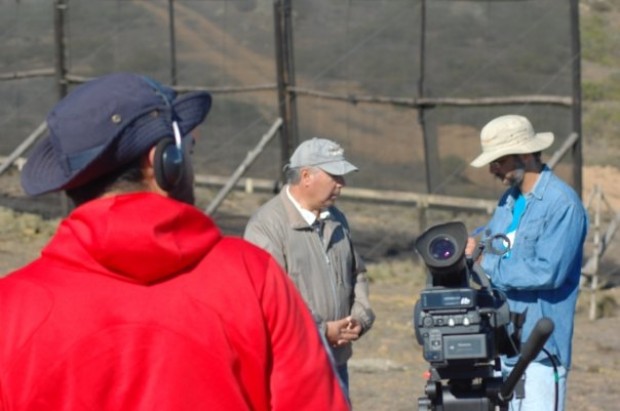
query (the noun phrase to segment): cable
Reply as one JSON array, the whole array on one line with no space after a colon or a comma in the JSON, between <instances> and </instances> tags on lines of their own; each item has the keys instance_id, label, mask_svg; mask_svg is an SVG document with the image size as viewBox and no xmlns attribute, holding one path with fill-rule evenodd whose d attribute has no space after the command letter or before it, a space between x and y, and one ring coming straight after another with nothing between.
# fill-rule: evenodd
<instances>
[{"instance_id":1,"label":"cable","mask_svg":"<svg viewBox=\"0 0 620 411\"><path fill-rule=\"evenodd\" d=\"M558 367L555 356L551 355L547 349L543 348L542 351L546 354L552 365L554 372L554 385L555 389L554 404L554 411L558 411L559 401L559 376Z\"/></svg>"}]
</instances>

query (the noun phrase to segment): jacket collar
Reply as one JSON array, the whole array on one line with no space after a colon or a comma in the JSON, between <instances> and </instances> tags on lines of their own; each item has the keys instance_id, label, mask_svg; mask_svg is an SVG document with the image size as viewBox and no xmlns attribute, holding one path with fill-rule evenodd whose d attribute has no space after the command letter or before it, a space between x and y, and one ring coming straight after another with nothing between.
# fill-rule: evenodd
<instances>
[{"instance_id":1,"label":"jacket collar","mask_svg":"<svg viewBox=\"0 0 620 411\"><path fill-rule=\"evenodd\" d=\"M280 190L279 197L284 206L291 228L296 229L304 229L311 228L311 224L302 214L298 207L301 207L297 204L295 204L288 192L289 185L286 185ZM331 219L331 214L330 207L320 213L320 218L323 222Z\"/></svg>"}]
</instances>

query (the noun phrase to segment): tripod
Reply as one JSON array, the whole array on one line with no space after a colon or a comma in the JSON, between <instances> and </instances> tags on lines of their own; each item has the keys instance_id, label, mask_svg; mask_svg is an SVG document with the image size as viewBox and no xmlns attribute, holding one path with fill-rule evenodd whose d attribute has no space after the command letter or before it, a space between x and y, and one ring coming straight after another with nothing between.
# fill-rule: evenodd
<instances>
[{"instance_id":1,"label":"tripod","mask_svg":"<svg viewBox=\"0 0 620 411\"><path fill-rule=\"evenodd\" d=\"M495 371L499 371L501 367L497 358L495 365L478 365L442 368L431 367L429 371L430 375L425 388L425 397L418 398L418 410L423 411L494 411L498 406L500 411L508 411L507 402L500 399L499 395L503 380Z\"/></svg>"},{"instance_id":2,"label":"tripod","mask_svg":"<svg viewBox=\"0 0 620 411\"><path fill-rule=\"evenodd\" d=\"M429 371L430 375L425 388L426 397L419 397L418 402L418 410L423 411L494 411L498 406L500 411L507 411L509 402L517 385L524 374L527 367L543 348L545 343L553 331L554 325L550 319L542 318L536 324L530 336L523 347L520 357L512 371L505 380L494 375L501 369L498 357L493 364L464 366L462 363L457 366L449 366L441 368L431 367Z\"/></svg>"}]
</instances>

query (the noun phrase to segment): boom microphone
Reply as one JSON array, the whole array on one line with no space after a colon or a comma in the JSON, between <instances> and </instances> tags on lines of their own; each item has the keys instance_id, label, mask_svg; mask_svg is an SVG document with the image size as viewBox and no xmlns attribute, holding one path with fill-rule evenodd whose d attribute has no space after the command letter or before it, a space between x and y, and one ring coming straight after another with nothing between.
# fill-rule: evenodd
<instances>
[{"instance_id":1,"label":"boom microphone","mask_svg":"<svg viewBox=\"0 0 620 411\"><path fill-rule=\"evenodd\" d=\"M543 348L546 342L554 329L554 322L548 318L542 317L536 324L529 337L522 348L520 357L513 369L502 386L498 395L501 401L508 401L512 396L513 391L516 385L521 378L529 364L533 361Z\"/></svg>"}]
</instances>

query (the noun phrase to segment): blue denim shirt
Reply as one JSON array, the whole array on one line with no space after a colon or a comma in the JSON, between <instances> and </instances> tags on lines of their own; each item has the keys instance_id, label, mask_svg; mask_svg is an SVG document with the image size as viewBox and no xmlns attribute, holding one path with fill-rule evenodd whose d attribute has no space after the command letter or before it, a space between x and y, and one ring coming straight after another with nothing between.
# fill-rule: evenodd
<instances>
[{"instance_id":1,"label":"blue denim shirt","mask_svg":"<svg viewBox=\"0 0 620 411\"><path fill-rule=\"evenodd\" d=\"M583 246L587 233L587 214L580 199L571 187L557 177L545 166L532 191L526 194L526 206L518 226L515 240L507 258L485 252L481 265L490 278L494 287L504 291L507 297L511 311L522 313L527 310L526 319L522 332L522 341L527 340L536 322L543 317L549 317L555 324L554 330L544 348L558 358L564 367L570 368L574 316L582 264ZM503 194L485 232L490 234L505 233L512 220L512 208L519 191L513 187ZM546 355L541 352L535 361L545 360ZM515 357L505 362L517 362Z\"/></svg>"}]
</instances>

